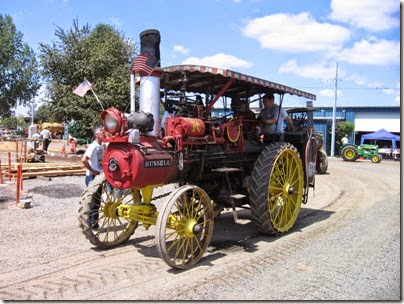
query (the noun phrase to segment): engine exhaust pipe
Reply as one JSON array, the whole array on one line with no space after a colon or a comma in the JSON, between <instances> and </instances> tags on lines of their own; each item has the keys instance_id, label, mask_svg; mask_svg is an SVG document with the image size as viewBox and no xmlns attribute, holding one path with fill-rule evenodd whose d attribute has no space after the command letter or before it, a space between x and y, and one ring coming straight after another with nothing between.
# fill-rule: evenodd
<instances>
[{"instance_id":1,"label":"engine exhaust pipe","mask_svg":"<svg viewBox=\"0 0 404 304\"><path fill-rule=\"evenodd\" d=\"M157 136L160 130L160 77L163 72L160 67L161 66L160 59L160 51L159 47L160 43L160 31L153 29L149 29L140 33L140 38L141 46L140 50L142 55L147 55L148 59L147 64L151 67L157 68L149 75L140 75L140 111L153 114L154 122L153 131L147 132L146 135Z\"/></svg>"}]
</instances>

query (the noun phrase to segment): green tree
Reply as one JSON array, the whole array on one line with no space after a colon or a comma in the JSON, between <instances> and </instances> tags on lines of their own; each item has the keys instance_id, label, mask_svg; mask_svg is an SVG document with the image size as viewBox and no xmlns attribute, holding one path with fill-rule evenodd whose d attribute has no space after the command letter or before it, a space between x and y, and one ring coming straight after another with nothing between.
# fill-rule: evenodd
<instances>
[{"instance_id":1,"label":"green tree","mask_svg":"<svg viewBox=\"0 0 404 304\"><path fill-rule=\"evenodd\" d=\"M27 102L33 98L40 87L40 77L37 63L34 51L30 48L28 44L22 41L23 34L17 30L10 15L0 15L0 116L9 116L13 113L12 108L21 103L25 106Z\"/></svg>"},{"instance_id":2,"label":"green tree","mask_svg":"<svg viewBox=\"0 0 404 304\"><path fill-rule=\"evenodd\" d=\"M78 124L84 126L89 134L94 126L100 125L99 117L102 109L91 92L87 93L83 98L72 93L73 89L86 78L91 83L104 108L115 107L123 111L128 107L130 96L129 71L134 58L135 52L134 44L121 33L109 25L99 24L92 31L88 23L80 28L77 19L73 21L73 27L67 31L57 27L55 34L58 40L52 42L52 45L40 44L40 59L43 67L42 74L46 82L48 94L47 103L51 106L54 117L59 121L68 122L73 119Z\"/></svg>"},{"instance_id":3,"label":"green tree","mask_svg":"<svg viewBox=\"0 0 404 304\"><path fill-rule=\"evenodd\" d=\"M336 143L338 147L337 152L336 150L336 154L338 154L338 150L339 152L342 147L342 143L341 140L345 135L345 134L349 135L353 132L355 127L354 123L346 121L341 121L336 123Z\"/></svg>"},{"instance_id":4,"label":"green tree","mask_svg":"<svg viewBox=\"0 0 404 304\"><path fill-rule=\"evenodd\" d=\"M36 110L35 114L35 118L36 118L38 122L52 122L56 121L56 120L54 116L52 107L48 104L43 104Z\"/></svg>"}]
</instances>

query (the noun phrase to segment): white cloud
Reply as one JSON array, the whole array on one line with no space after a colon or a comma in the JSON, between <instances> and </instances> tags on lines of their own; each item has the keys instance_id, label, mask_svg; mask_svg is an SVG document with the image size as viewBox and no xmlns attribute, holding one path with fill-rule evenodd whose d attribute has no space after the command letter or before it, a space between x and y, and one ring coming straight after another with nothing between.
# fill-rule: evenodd
<instances>
[{"instance_id":1,"label":"white cloud","mask_svg":"<svg viewBox=\"0 0 404 304\"><path fill-rule=\"evenodd\" d=\"M253 64L247 61L228 54L219 53L212 56L208 56L201 58L195 57L191 57L184 60L181 64L187 64L202 65L220 68L226 69L233 68L250 68Z\"/></svg>"},{"instance_id":2,"label":"white cloud","mask_svg":"<svg viewBox=\"0 0 404 304\"><path fill-rule=\"evenodd\" d=\"M394 95L396 92L396 90L392 89L382 89L382 92L388 95Z\"/></svg>"},{"instance_id":3,"label":"white cloud","mask_svg":"<svg viewBox=\"0 0 404 304\"><path fill-rule=\"evenodd\" d=\"M345 49L340 52L337 56L340 60L355 64L377 65L398 64L400 61L400 43L395 41L382 40L370 42L366 40L362 40L354 44L353 48L349 49Z\"/></svg>"},{"instance_id":4,"label":"white cloud","mask_svg":"<svg viewBox=\"0 0 404 304\"><path fill-rule=\"evenodd\" d=\"M351 75L347 78L355 83L355 84L360 85L365 85L367 82L367 78L361 75L355 74L353 74Z\"/></svg>"},{"instance_id":5,"label":"white cloud","mask_svg":"<svg viewBox=\"0 0 404 304\"><path fill-rule=\"evenodd\" d=\"M383 83L375 81L373 82L369 82L367 85L368 87L373 88L380 88L384 86Z\"/></svg>"},{"instance_id":6,"label":"white cloud","mask_svg":"<svg viewBox=\"0 0 404 304\"><path fill-rule=\"evenodd\" d=\"M393 14L398 13L400 8L400 3L396 0L331 0L331 6L332 12L330 16L332 20L344 22L348 23L356 27L365 29L372 32L383 31L399 26L399 19L394 17Z\"/></svg>"},{"instance_id":7,"label":"white cloud","mask_svg":"<svg viewBox=\"0 0 404 304\"><path fill-rule=\"evenodd\" d=\"M315 21L309 13L304 12L297 15L285 14L276 14L254 19L248 22L243 30L243 34L251 38L258 40L263 48L273 49L288 52L306 52L313 51L336 50L341 48L344 42L350 38L350 31L344 27L327 23L319 23Z\"/></svg>"},{"instance_id":8,"label":"white cloud","mask_svg":"<svg viewBox=\"0 0 404 304\"><path fill-rule=\"evenodd\" d=\"M188 48L183 47L185 46L179 45L174 45L173 49L174 49L175 52L180 53L186 55L188 55L190 51L190 49Z\"/></svg>"},{"instance_id":9,"label":"white cloud","mask_svg":"<svg viewBox=\"0 0 404 304\"><path fill-rule=\"evenodd\" d=\"M299 66L296 61L296 59L292 59L282 65L278 70L281 73L285 73L294 74L305 78L316 79L327 80L335 78L336 69L335 66L325 66L321 64L315 64L303 66ZM342 71L340 74L341 77L345 75Z\"/></svg>"},{"instance_id":10,"label":"white cloud","mask_svg":"<svg viewBox=\"0 0 404 304\"><path fill-rule=\"evenodd\" d=\"M319 92L321 96L330 97L335 97L335 90L329 89L322 89L324 90L320 90L320 92ZM337 90L337 96L341 96L343 95L341 91L339 90Z\"/></svg>"},{"instance_id":11,"label":"white cloud","mask_svg":"<svg viewBox=\"0 0 404 304\"><path fill-rule=\"evenodd\" d=\"M121 27L122 25L121 21L117 18L113 17L110 17L110 22L117 27Z\"/></svg>"}]
</instances>

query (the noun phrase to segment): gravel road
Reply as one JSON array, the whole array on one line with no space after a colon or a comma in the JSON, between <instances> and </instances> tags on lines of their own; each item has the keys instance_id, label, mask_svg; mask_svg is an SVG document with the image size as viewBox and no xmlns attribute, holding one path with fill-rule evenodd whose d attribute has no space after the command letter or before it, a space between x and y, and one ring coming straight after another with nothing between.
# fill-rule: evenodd
<instances>
[{"instance_id":1,"label":"gravel road","mask_svg":"<svg viewBox=\"0 0 404 304\"><path fill-rule=\"evenodd\" d=\"M308 204L303 206L295 227L287 234L281 237L271 237L260 234L250 220L249 210L238 210L239 222L235 223L230 212L225 213L216 219L213 237L207 252L199 263L192 269L185 271L172 270L159 258L154 243L155 230L152 226L147 232L140 226L126 245L106 251L96 249L86 240L78 227L77 213L79 200L84 189L84 177L65 177L24 180L24 188L33 195L34 201L31 209L11 209L13 185L0 192L0 219L0 299L7 300L233 300L401 300L400 219L400 162L384 161L377 165L363 159L352 163L333 157L329 161L329 174L316 176L316 190L311 192ZM158 189L156 195L169 191L166 186ZM156 202L158 209L162 202Z\"/></svg>"}]
</instances>

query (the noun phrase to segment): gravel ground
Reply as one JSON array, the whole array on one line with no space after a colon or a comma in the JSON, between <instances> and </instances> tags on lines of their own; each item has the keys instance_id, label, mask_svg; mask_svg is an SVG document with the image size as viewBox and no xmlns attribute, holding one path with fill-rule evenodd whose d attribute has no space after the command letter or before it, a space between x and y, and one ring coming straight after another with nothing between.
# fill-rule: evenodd
<instances>
[{"instance_id":1,"label":"gravel ground","mask_svg":"<svg viewBox=\"0 0 404 304\"><path fill-rule=\"evenodd\" d=\"M61 254L68 255L82 251L89 247L88 241L83 236L78 228L78 221L71 219L77 218L78 202L85 187L83 176L67 176L65 177L53 177L49 182L49 178L40 177L36 179L24 180L23 185L33 196L32 208L26 209L3 209L14 205L15 185L9 185L5 194L8 200L0 202L0 214L2 226L0 232L0 251L4 255L11 258L7 260L0 259L0 268L5 272L19 269L27 265L47 263L58 258ZM53 246L57 239L57 248Z\"/></svg>"},{"instance_id":2,"label":"gravel ground","mask_svg":"<svg viewBox=\"0 0 404 304\"><path fill-rule=\"evenodd\" d=\"M239 222L235 224L229 211L216 219L212 241L203 259L193 268L186 271L173 271L159 258L154 245L154 226L147 231L140 227L126 245L109 250L98 250L87 241L78 227L78 203L85 186L83 176L75 176L24 180L24 189L33 194L32 209L14 209L9 207L14 203L13 192L16 185L10 185L0 193L5 200L0 201L0 253L0 299L31 300L255 300L355 300L397 301L401 299L400 219L400 163L388 161L373 165L370 161L344 162L337 158L330 158L329 163L329 174L316 176L316 190L310 192L309 204L303 206L295 227L286 235L279 237L270 237L260 234L252 222L248 210L238 210ZM157 188L155 195L170 191L167 187ZM158 211L162 202L156 201Z\"/></svg>"}]
</instances>

